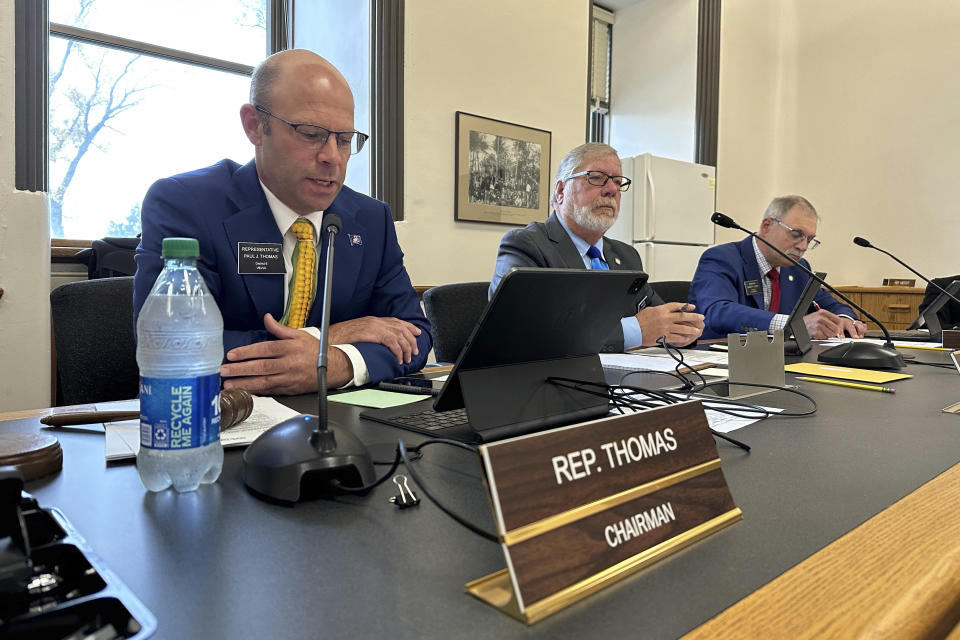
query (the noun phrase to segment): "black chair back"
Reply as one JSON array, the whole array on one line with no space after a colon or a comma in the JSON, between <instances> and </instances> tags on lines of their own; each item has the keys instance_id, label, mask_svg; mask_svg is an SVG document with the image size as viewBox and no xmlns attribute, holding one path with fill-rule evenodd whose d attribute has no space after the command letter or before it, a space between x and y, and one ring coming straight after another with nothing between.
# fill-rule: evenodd
<instances>
[{"instance_id":1,"label":"black chair back","mask_svg":"<svg viewBox=\"0 0 960 640\"><path fill-rule=\"evenodd\" d=\"M432 328L434 354L438 362L454 363L459 355L486 307L488 302L489 282L469 282L444 285L429 288L423 295L424 310Z\"/></svg>"},{"instance_id":2,"label":"black chair back","mask_svg":"<svg viewBox=\"0 0 960 640\"><path fill-rule=\"evenodd\" d=\"M691 285L691 281L662 281L658 282L651 282L650 285L657 294L666 302L687 302Z\"/></svg>"},{"instance_id":3,"label":"black chair back","mask_svg":"<svg viewBox=\"0 0 960 640\"><path fill-rule=\"evenodd\" d=\"M82 404L135 398L138 394L139 371L137 366L133 319L133 277L116 277L111 278L70 282L56 288L50 294L54 339L57 358L57 404Z\"/></svg>"},{"instance_id":4,"label":"black chair back","mask_svg":"<svg viewBox=\"0 0 960 640\"><path fill-rule=\"evenodd\" d=\"M136 271L135 252L140 241L138 237L130 238L106 237L92 242L91 248L80 251L74 258L84 261L88 268L88 279L128 276L134 275Z\"/></svg>"}]
</instances>

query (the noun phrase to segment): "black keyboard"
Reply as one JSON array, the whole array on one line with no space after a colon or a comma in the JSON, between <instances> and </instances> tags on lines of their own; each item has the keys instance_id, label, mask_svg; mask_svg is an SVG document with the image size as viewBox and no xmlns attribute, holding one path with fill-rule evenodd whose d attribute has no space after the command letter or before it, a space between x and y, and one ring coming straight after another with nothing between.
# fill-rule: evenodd
<instances>
[{"instance_id":1,"label":"black keyboard","mask_svg":"<svg viewBox=\"0 0 960 640\"><path fill-rule=\"evenodd\" d=\"M389 422L399 425L403 425L429 431L433 431L470 425L465 408L442 412L438 412L431 409L420 412L391 417Z\"/></svg>"},{"instance_id":2,"label":"black keyboard","mask_svg":"<svg viewBox=\"0 0 960 640\"><path fill-rule=\"evenodd\" d=\"M903 341L932 341L929 330L923 329L917 330L890 330L889 332L891 339ZM871 330L866 332L864 337L869 338L873 338L884 339L885 337L882 331L876 330Z\"/></svg>"}]
</instances>

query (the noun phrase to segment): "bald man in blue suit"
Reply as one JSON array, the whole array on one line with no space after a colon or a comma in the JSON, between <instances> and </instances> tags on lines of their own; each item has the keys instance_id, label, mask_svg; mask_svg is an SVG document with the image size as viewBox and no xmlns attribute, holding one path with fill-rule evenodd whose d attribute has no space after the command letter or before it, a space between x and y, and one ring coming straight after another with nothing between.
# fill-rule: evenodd
<instances>
[{"instance_id":1,"label":"bald man in blue suit","mask_svg":"<svg viewBox=\"0 0 960 640\"><path fill-rule=\"evenodd\" d=\"M764 244L750 237L741 241L728 243L708 249L701 257L691 285L689 299L705 316L704 339L724 337L729 333L741 333L753 330L773 331L784 327L810 276ZM820 243L816 238L818 215L810 202L800 196L784 196L773 200L765 212L758 235L809 268L803 254ZM810 310L805 310L804 321L810 336L816 340L845 335L862 338L866 328L851 308L838 301L824 289L820 289ZM771 271L775 271L780 287L779 305L772 309L774 285Z\"/></svg>"},{"instance_id":2,"label":"bald man in blue suit","mask_svg":"<svg viewBox=\"0 0 960 640\"><path fill-rule=\"evenodd\" d=\"M255 70L251 85L251 103L240 108L245 133L255 147L255 160L243 166L227 159L207 168L158 181L149 190L142 205L142 241L137 249L134 306L137 315L162 267L161 244L165 236L197 237L200 247L199 269L221 311L224 321L225 364L220 368L225 387L240 387L259 394L297 394L315 391L327 233L321 229L323 214L334 213L342 219L342 231L335 237L327 380L329 386L359 385L416 371L423 367L432 344L429 327L404 266L389 206L343 186L347 161L362 134L353 131L353 98L345 79L328 61L308 51L291 50L272 55ZM288 299L292 252L297 241L288 228L301 217L312 221L319 262L317 296L302 330L280 324ZM239 267L238 254L241 243L282 247L284 264L274 264L273 273L251 273Z\"/></svg>"}]
</instances>

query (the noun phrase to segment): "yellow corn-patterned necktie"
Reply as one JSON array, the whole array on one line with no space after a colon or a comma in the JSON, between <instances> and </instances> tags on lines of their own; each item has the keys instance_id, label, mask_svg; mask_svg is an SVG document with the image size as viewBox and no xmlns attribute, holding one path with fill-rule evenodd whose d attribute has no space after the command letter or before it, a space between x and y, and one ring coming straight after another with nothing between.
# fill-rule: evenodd
<instances>
[{"instance_id":1,"label":"yellow corn-patterned necktie","mask_svg":"<svg viewBox=\"0 0 960 640\"><path fill-rule=\"evenodd\" d=\"M293 275L290 279L286 310L281 323L292 328L300 328L305 327L316 292L317 254L314 242L314 226L307 218L300 218L289 227L297 238L297 244L292 257Z\"/></svg>"}]
</instances>

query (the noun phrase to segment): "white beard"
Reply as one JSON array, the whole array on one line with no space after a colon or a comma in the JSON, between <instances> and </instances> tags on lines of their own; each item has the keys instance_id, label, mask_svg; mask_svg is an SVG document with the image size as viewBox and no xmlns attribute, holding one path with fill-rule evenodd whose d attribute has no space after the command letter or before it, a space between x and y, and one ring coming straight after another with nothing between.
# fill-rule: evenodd
<instances>
[{"instance_id":1,"label":"white beard","mask_svg":"<svg viewBox=\"0 0 960 640\"><path fill-rule=\"evenodd\" d=\"M617 219L618 212L616 203L613 199L607 198L600 198L588 206L582 206L574 205L572 208L572 216L575 222L580 226L589 230L604 233L612 226ZM593 213L593 208L606 205L613 207L617 212L614 216L610 217L600 215Z\"/></svg>"}]
</instances>

